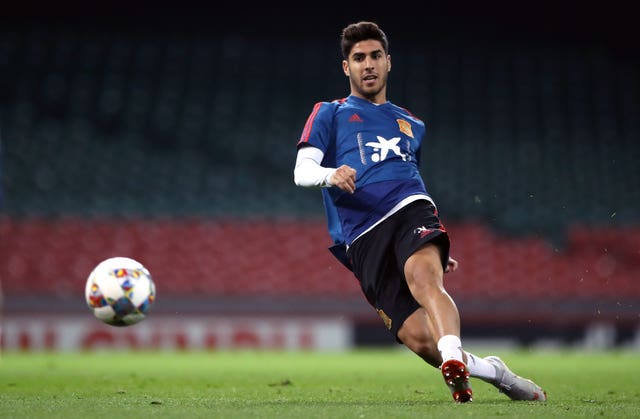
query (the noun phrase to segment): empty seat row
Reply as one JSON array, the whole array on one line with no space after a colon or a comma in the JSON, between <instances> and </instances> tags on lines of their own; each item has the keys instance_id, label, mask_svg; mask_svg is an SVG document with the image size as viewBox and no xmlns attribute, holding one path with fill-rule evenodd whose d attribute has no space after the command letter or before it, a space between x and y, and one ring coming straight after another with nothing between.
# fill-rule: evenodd
<instances>
[{"instance_id":1,"label":"empty seat row","mask_svg":"<svg viewBox=\"0 0 640 419\"><path fill-rule=\"evenodd\" d=\"M335 260L328 250L329 240L323 221L296 219L229 219L221 221L194 218L189 220L107 219L4 219L0 220L0 276L5 294L15 295L55 295L63 297L82 292L87 275L98 262L111 256L128 256L139 260L150 269L162 294L169 296L310 296L357 297L361 293L353 275ZM637 256L640 251L640 230L576 228L566 248L559 249L539 237L509 237L497 233L481 223L448 225L452 240L452 254L460 263L460 270L446 275L447 287L454 297L470 299L574 299L589 301L628 301L640 298L640 288L637 283L640 267Z\"/></svg>"}]
</instances>

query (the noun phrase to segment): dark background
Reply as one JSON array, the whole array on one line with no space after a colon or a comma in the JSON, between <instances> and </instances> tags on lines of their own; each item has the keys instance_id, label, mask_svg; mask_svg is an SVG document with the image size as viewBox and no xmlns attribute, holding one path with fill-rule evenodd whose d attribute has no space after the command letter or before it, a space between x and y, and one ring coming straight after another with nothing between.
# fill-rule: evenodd
<instances>
[{"instance_id":1,"label":"dark background","mask_svg":"<svg viewBox=\"0 0 640 419\"><path fill-rule=\"evenodd\" d=\"M391 2L324 2L316 4L295 4L251 2L215 2L195 0L179 1L157 1L143 0L134 2L116 1L91 3L79 1L64 0L55 3L35 1L11 2L3 7L2 19L8 23L22 24L37 22L43 24L57 23L94 29L98 25L130 30L188 31L312 37L338 37L341 28L354 20L374 20L387 30L392 39L423 37L436 41L443 39L473 39L527 41L552 43L563 40L581 43L605 42L612 47L631 50L637 33L631 6L628 2L582 3L559 1L554 2L538 1L513 2L500 0L480 2L460 1L395 4Z\"/></svg>"}]
</instances>

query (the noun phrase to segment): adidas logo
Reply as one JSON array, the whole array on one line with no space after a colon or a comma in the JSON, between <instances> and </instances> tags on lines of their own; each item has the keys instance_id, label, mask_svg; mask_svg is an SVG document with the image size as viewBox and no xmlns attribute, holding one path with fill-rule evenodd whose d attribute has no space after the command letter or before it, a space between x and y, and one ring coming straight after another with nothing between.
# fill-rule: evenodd
<instances>
[{"instance_id":1,"label":"adidas logo","mask_svg":"<svg viewBox=\"0 0 640 419\"><path fill-rule=\"evenodd\" d=\"M355 113L349 118L349 122L363 122L362 120L357 113Z\"/></svg>"}]
</instances>

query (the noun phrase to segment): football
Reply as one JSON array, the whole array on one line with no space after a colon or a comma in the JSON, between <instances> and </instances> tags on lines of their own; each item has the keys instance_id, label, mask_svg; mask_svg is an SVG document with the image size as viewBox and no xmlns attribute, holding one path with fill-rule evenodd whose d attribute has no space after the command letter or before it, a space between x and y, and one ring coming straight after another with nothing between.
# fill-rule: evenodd
<instances>
[{"instance_id":1,"label":"football","mask_svg":"<svg viewBox=\"0 0 640 419\"><path fill-rule=\"evenodd\" d=\"M149 271L142 263L127 257L112 257L99 263L88 276L85 289L85 299L88 306L95 317L106 324L114 326L130 326L138 323L147 318L150 309L156 298L155 284Z\"/></svg>"}]
</instances>

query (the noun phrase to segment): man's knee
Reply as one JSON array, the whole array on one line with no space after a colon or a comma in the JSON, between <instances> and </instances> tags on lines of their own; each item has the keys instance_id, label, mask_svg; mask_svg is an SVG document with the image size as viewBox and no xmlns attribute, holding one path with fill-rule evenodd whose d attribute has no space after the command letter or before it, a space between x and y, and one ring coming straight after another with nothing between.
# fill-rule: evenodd
<instances>
[{"instance_id":1,"label":"man's knee","mask_svg":"<svg viewBox=\"0 0 640 419\"><path fill-rule=\"evenodd\" d=\"M420 249L408 258L404 268L407 280L418 282L425 282L425 285L437 285L441 282L444 271L441 260L439 247L431 244Z\"/></svg>"}]
</instances>

